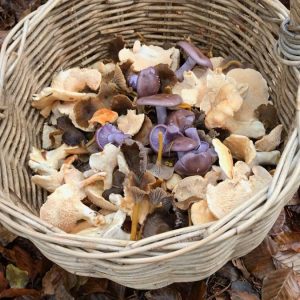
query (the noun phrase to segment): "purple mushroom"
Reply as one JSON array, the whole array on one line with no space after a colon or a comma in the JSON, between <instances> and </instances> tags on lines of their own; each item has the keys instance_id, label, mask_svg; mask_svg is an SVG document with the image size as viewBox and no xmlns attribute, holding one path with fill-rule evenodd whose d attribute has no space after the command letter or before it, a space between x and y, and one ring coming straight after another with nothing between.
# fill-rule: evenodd
<instances>
[{"instance_id":1,"label":"purple mushroom","mask_svg":"<svg viewBox=\"0 0 300 300\"><path fill-rule=\"evenodd\" d=\"M154 127L151 131L149 139L150 139L150 145L153 150L157 153L158 153L159 147L159 132L162 132L163 136L163 153L165 153L169 151L168 147L167 146L175 139L179 137L183 137L183 134L180 132L178 127L174 125L167 126L163 124L159 124Z\"/></svg>"},{"instance_id":2,"label":"purple mushroom","mask_svg":"<svg viewBox=\"0 0 300 300\"><path fill-rule=\"evenodd\" d=\"M200 139L196 128L191 127L185 130L185 135L192 139L197 145L194 150L187 153L182 152L178 152L179 159L175 165L175 170L178 174L186 176L199 175L203 175L208 172L212 165L217 159L217 155L207 142L202 142Z\"/></svg>"},{"instance_id":3,"label":"purple mushroom","mask_svg":"<svg viewBox=\"0 0 300 300\"><path fill-rule=\"evenodd\" d=\"M167 147L167 150L169 147L170 151L179 152L187 152L195 149L198 145L198 143L192 139L188 137L183 136L179 136L170 143Z\"/></svg>"},{"instance_id":4,"label":"purple mushroom","mask_svg":"<svg viewBox=\"0 0 300 300\"><path fill-rule=\"evenodd\" d=\"M176 71L176 75L178 80L181 81L183 80L183 74L185 71L189 71L193 69L197 64L204 67L209 68L213 68L212 64L209 58L204 55L195 45L186 41L181 41L176 44L185 52L185 53L188 57L185 63Z\"/></svg>"},{"instance_id":5,"label":"purple mushroom","mask_svg":"<svg viewBox=\"0 0 300 300\"><path fill-rule=\"evenodd\" d=\"M148 67L150 68L143 69L139 74L137 81L137 85L136 90L139 98L140 97L144 97L154 95L158 93L160 88L160 79L158 74L155 68L153 67Z\"/></svg>"},{"instance_id":6,"label":"purple mushroom","mask_svg":"<svg viewBox=\"0 0 300 300\"><path fill-rule=\"evenodd\" d=\"M191 127L195 119L195 114L191 111L180 109L181 110L173 111L167 118L167 125L175 125L181 130L179 131L183 131L187 128Z\"/></svg>"},{"instance_id":7,"label":"purple mushroom","mask_svg":"<svg viewBox=\"0 0 300 300\"><path fill-rule=\"evenodd\" d=\"M129 135L124 133L111 124L107 124L97 129L95 137L96 137L96 141L99 147L99 148L104 149L104 145L111 143L116 146L117 146L121 145L124 141L126 139L132 137Z\"/></svg>"},{"instance_id":8,"label":"purple mushroom","mask_svg":"<svg viewBox=\"0 0 300 300\"><path fill-rule=\"evenodd\" d=\"M166 122L167 114L167 107L173 107L178 105L182 103L182 99L179 95L173 94L157 94L151 96L139 98L137 101L137 105L149 105L154 106L156 107L157 117L158 124L163 124Z\"/></svg>"}]
</instances>

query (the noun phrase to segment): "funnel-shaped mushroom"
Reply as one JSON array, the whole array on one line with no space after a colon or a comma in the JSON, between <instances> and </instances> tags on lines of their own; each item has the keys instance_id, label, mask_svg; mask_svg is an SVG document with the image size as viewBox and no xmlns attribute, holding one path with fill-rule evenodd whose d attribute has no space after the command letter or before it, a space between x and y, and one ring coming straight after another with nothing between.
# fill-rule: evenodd
<instances>
[{"instance_id":1,"label":"funnel-shaped mushroom","mask_svg":"<svg viewBox=\"0 0 300 300\"><path fill-rule=\"evenodd\" d=\"M149 96L147 97L143 97L138 99L137 102L138 105L147 105L154 106L156 107L157 117L158 124L164 124L166 120L167 116L167 107L173 107L182 103L182 99L179 95L171 94L158 94L156 95Z\"/></svg>"},{"instance_id":2,"label":"funnel-shaped mushroom","mask_svg":"<svg viewBox=\"0 0 300 300\"><path fill-rule=\"evenodd\" d=\"M185 130L186 128L191 127L195 119L195 114L191 111L181 109L176 111L175 111L170 114L167 119L167 125L173 125L177 126L180 130L181 131Z\"/></svg>"},{"instance_id":3,"label":"funnel-shaped mushroom","mask_svg":"<svg viewBox=\"0 0 300 300\"><path fill-rule=\"evenodd\" d=\"M183 81L183 74L185 71L189 71L191 70L197 65L212 69L214 67L213 66L209 58L204 55L195 45L186 41L181 41L176 44L185 52L185 53L188 57L185 63L176 71L176 75L179 81Z\"/></svg>"},{"instance_id":4,"label":"funnel-shaped mushroom","mask_svg":"<svg viewBox=\"0 0 300 300\"><path fill-rule=\"evenodd\" d=\"M125 139L130 137L130 135L124 133L111 124L106 124L98 129L96 132L96 141L98 145L103 150L105 145L110 143L116 146L117 146L121 145L124 141Z\"/></svg>"}]
</instances>

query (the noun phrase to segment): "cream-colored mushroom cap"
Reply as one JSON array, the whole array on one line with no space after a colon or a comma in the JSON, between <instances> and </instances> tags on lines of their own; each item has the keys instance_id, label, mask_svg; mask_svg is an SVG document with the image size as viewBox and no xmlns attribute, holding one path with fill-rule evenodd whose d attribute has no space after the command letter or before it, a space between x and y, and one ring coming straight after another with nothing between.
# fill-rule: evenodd
<instances>
[{"instance_id":1,"label":"cream-colored mushroom cap","mask_svg":"<svg viewBox=\"0 0 300 300\"><path fill-rule=\"evenodd\" d=\"M127 115L123 115L118 118L117 123L119 129L126 134L133 136L139 132L143 124L145 118L145 114L138 114L137 115L136 110L127 110Z\"/></svg>"},{"instance_id":2,"label":"cream-colored mushroom cap","mask_svg":"<svg viewBox=\"0 0 300 300\"><path fill-rule=\"evenodd\" d=\"M166 181L166 188L171 191L173 190L182 179L183 178L179 175L175 173L171 176L171 178Z\"/></svg>"},{"instance_id":3,"label":"cream-colored mushroom cap","mask_svg":"<svg viewBox=\"0 0 300 300\"><path fill-rule=\"evenodd\" d=\"M245 161L248 165L249 164L255 159L256 155L256 151L253 143L248 137L239 135L232 134L227 138L224 141L224 145L227 146L234 158Z\"/></svg>"},{"instance_id":4,"label":"cream-colored mushroom cap","mask_svg":"<svg viewBox=\"0 0 300 300\"><path fill-rule=\"evenodd\" d=\"M217 218L213 215L209 209L208 205L206 200L201 200L197 202L192 204L191 209L191 220L194 225L198 225L207 223L212 222L217 220Z\"/></svg>"},{"instance_id":5,"label":"cream-colored mushroom cap","mask_svg":"<svg viewBox=\"0 0 300 300\"><path fill-rule=\"evenodd\" d=\"M279 145L281 142L281 138L283 127L283 125L278 125L267 135L266 135L262 138L259 140L255 142L255 148L259 151L266 151L266 152L275 150Z\"/></svg>"},{"instance_id":6,"label":"cream-colored mushroom cap","mask_svg":"<svg viewBox=\"0 0 300 300\"><path fill-rule=\"evenodd\" d=\"M233 174L233 159L230 150L218 139L213 139L212 142L213 145L216 152L217 152L219 160L219 164L221 168L227 176L228 178L232 178Z\"/></svg>"}]
</instances>

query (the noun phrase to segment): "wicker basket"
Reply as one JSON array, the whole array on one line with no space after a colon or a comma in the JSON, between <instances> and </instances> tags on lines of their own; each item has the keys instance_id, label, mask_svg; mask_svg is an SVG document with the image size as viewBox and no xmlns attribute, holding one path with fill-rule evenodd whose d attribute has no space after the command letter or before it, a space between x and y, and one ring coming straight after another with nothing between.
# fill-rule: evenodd
<instances>
[{"instance_id":1,"label":"wicker basket","mask_svg":"<svg viewBox=\"0 0 300 300\"><path fill-rule=\"evenodd\" d=\"M96 277L105 277L129 287L144 289L158 288L174 282L194 281L209 276L230 260L244 255L260 244L277 218L282 208L292 196L298 187L300 177L299 152L300 120L299 116L300 92L296 98L300 75L296 67L300 65L299 50L300 38L291 31L299 32L300 0L293 1L292 12L293 22L287 19L288 12L278 0L215 0L211 1L197 0L125 0L51 0L25 18L10 33L2 46L0 75L0 221L7 229L32 241L48 258L72 273ZM224 218L210 225L193 226L158 235L135 242L91 238L67 234L37 218L39 209L46 197L46 193L31 183L31 173L27 165L28 154L32 145L41 146L41 129L44 121L37 111L30 106L31 95L49 83L53 75L57 70L74 66L86 66L108 56L107 43L116 34L121 34L131 43L141 35L148 41L160 45L165 41L173 43L189 36L201 47L213 48L214 54L226 55L232 54L255 65L268 81L271 96L280 114L280 119L288 133L285 149L273 179L272 184Z\"/></svg>"}]
</instances>

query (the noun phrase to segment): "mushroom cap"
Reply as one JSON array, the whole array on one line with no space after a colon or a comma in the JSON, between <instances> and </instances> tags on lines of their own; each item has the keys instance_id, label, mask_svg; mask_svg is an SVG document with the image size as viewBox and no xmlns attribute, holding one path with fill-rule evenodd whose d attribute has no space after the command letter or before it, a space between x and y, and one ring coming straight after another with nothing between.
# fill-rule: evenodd
<instances>
[{"instance_id":1,"label":"mushroom cap","mask_svg":"<svg viewBox=\"0 0 300 300\"><path fill-rule=\"evenodd\" d=\"M137 100L137 105L148 105L155 106L168 107L172 107L180 104L181 102L182 104L182 99L179 95L171 94L158 94L154 95L140 98Z\"/></svg>"},{"instance_id":2,"label":"mushroom cap","mask_svg":"<svg viewBox=\"0 0 300 300\"><path fill-rule=\"evenodd\" d=\"M171 113L169 115L167 119L167 125L174 125L176 126L182 131L187 128L191 126L192 126L193 123L195 119L195 114L191 111L180 109L181 110L174 111Z\"/></svg>"},{"instance_id":3,"label":"mushroom cap","mask_svg":"<svg viewBox=\"0 0 300 300\"><path fill-rule=\"evenodd\" d=\"M199 65L212 69L213 67L213 66L209 58L204 55L195 45L186 41L181 41L177 43L178 46L183 49L185 53L189 56Z\"/></svg>"},{"instance_id":4,"label":"mushroom cap","mask_svg":"<svg viewBox=\"0 0 300 300\"><path fill-rule=\"evenodd\" d=\"M188 137L182 136L180 136L173 140L169 146L166 147L170 149L170 151L179 152L185 152L193 150L198 146L198 143L192 139Z\"/></svg>"},{"instance_id":5,"label":"mushroom cap","mask_svg":"<svg viewBox=\"0 0 300 300\"><path fill-rule=\"evenodd\" d=\"M219 161L220 166L225 173L229 178L232 178L233 176L233 159L230 150L218 139L213 139L212 142L214 148L218 155Z\"/></svg>"},{"instance_id":6,"label":"mushroom cap","mask_svg":"<svg viewBox=\"0 0 300 300\"><path fill-rule=\"evenodd\" d=\"M182 180L182 177L179 175L175 173L174 173L171 178L169 178L166 182L166 188L171 191L175 188L178 183Z\"/></svg>"},{"instance_id":7,"label":"mushroom cap","mask_svg":"<svg viewBox=\"0 0 300 300\"><path fill-rule=\"evenodd\" d=\"M255 142L255 148L259 151L272 151L276 149L279 145L281 142L281 138L283 127L283 125L279 125L275 127L270 133L259 140Z\"/></svg>"},{"instance_id":8,"label":"mushroom cap","mask_svg":"<svg viewBox=\"0 0 300 300\"><path fill-rule=\"evenodd\" d=\"M138 114L137 115L136 110L127 110L127 115L123 115L119 117L117 121L118 127L123 133L133 136L139 132L144 122L145 118L145 114Z\"/></svg>"},{"instance_id":9,"label":"mushroom cap","mask_svg":"<svg viewBox=\"0 0 300 300\"><path fill-rule=\"evenodd\" d=\"M118 114L114 111L106 108L101 108L94 113L92 117L88 122L91 123L99 123L102 125L103 125L108 122L110 123L114 123L117 119L118 118Z\"/></svg>"},{"instance_id":10,"label":"mushroom cap","mask_svg":"<svg viewBox=\"0 0 300 300\"><path fill-rule=\"evenodd\" d=\"M144 145L149 145L150 141L149 140L150 133L153 128L153 125L151 119L147 116L145 114L145 118L141 128L139 132L134 136L134 140L135 140L143 144Z\"/></svg>"},{"instance_id":11,"label":"mushroom cap","mask_svg":"<svg viewBox=\"0 0 300 300\"><path fill-rule=\"evenodd\" d=\"M229 137L224 140L224 145L228 147L231 152L234 158L245 161L247 164L251 164L254 160L256 156L256 151L253 143L248 137L240 135L232 134Z\"/></svg>"},{"instance_id":12,"label":"mushroom cap","mask_svg":"<svg viewBox=\"0 0 300 300\"><path fill-rule=\"evenodd\" d=\"M164 180L167 180L171 178L174 172L174 168L172 167L167 166L162 164L162 165L153 164L149 164L148 166L148 170L151 174L157 178Z\"/></svg>"},{"instance_id":13,"label":"mushroom cap","mask_svg":"<svg viewBox=\"0 0 300 300\"><path fill-rule=\"evenodd\" d=\"M105 145L109 144L110 143L116 146L118 146L122 144L125 140L126 139L130 137L130 135L125 134L114 126L115 125L110 124L106 124L98 129L96 132L95 137L96 137L96 141L100 149L104 149Z\"/></svg>"},{"instance_id":14,"label":"mushroom cap","mask_svg":"<svg viewBox=\"0 0 300 300\"><path fill-rule=\"evenodd\" d=\"M197 202L192 204L191 209L191 220L194 225L197 225L209 223L217 220L217 218L213 215L209 209L208 205L206 200L201 200Z\"/></svg>"},{"instance_id":15,"label":"mushroom cap","mask_svg":"<svg viewBox=\"0 0 300 300\"><path fill-rule=\"evenodd\" d=\"M157 94L159 92L160 86L160 79L156 70L153 66L148 68L144 69L140 72L138 76L136 88L138 96L139 97L144 97Z\"/></svg>"}]
</instances>

